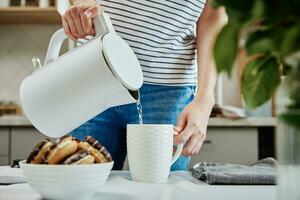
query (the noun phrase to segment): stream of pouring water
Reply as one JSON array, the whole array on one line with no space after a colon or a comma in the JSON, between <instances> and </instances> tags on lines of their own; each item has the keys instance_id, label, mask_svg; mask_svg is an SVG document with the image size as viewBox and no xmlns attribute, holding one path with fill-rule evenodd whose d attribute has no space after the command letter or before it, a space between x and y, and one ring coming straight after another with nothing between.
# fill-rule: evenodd
<instances>
[{"instance_id":1,"label":"stream of pouring water","mask_svg":"<svg viewBox=\"0 0 300 200\"><path fill-rule=\"evenodd\" d=\"M142 105L140 99L140 92L138 96L139 96L139 97L136 103L137 107L138 116L139 122L139 124L143 124L142 109Z\"/></svg>"}]
</instances>

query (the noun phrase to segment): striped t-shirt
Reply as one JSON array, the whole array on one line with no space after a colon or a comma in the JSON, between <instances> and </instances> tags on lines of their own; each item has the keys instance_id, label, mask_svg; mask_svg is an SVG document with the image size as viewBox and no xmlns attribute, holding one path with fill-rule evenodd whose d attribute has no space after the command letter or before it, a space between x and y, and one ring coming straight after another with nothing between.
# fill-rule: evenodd
<instances>
[{"instance_id":1,"label":"striped t-shirt","mask_svg":"<svg viewBox=\"0 0 300 200\"><path fill-rule=\"evenodd\" d=\"M196 81L196 49L195 26L202 12L205 5L205 0L97 0L103 7L105 12L108 13L116 31L124 40L126 40L135 53L142 67L145 83L165 85L195 85Z\"/></svg>"}]
</instances>

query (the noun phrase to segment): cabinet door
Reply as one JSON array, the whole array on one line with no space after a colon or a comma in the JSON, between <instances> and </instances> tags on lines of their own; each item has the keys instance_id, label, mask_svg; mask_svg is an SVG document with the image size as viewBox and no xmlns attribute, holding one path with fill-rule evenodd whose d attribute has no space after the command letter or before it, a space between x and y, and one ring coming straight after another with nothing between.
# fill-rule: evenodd
<instances>
[{"instance_id":1,"label":"cabinet door","mask_svg":"<svg viewBox=\"0 0 300 200\"><path fill-rule=\"evenodd\" d=\"M230 163L243 164L252 164L258 160L258 133L257 128L209 128L207 132L207 136L206 143L203 144L202 148L198 154L192 157L190 166L192 167L196 163L205 161L212 162Z\"/></svg>"},{"instance_id":2,"label":"cabinet door","mask_svg":"<svg viewBox=\"0 0 300 200\"><path fill-rule=\"evenodd\" d=\"M7 128L0 128L0 156L8 156L9 152L9 129Z\"/></svg>"},{"instance_id":3,"label":"cabinet door","mask_svg":"<svg viewBox=\"0 0 300 200\"><path fill-rule=\"evenodd\" d=\"M4 166L9 165L9 160L8 156L0 156L0 166Z\"/></svg>"},{"instance_id":4,"label":"cabinet door","mask_svg":"<svg viewBox=\"0 0 300 200\"><path fill-rule=\"evenodd\" d=\"M32 127L13 127L11 131L11 161L15 159L26 159L29 154L29 153L33 150L34 146L42 139L47 137L45 136L40 133L35 129Z\"/></svg>"}]
</instances>

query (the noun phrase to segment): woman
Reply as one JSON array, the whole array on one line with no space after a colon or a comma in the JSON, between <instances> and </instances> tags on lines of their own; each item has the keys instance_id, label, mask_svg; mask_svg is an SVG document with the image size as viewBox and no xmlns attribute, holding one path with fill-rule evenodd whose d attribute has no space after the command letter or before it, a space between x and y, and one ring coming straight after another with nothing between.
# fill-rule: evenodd
<instances>
[{"instance_id":1,"label":"woman","mask_svg":"<svg viewBox=\"0 0 300 200\"><path fill-rule=\"evenodd\" d=\"M162 124L174 124L174 140L176 144L184 142L185 144L181 157L172 165L171 170L187 170L190 156L198 153L206 137L206 132L209 116L214 103L214 89L216 81L216 74L213 56L213 46L219 32L227 22L227 18L224 8L214 9L202 0L104 0L100 1L88 0L71 0L72 6L65 13L62 18L63 26L66 34L73 40L96 34L91 19L104 10L110 17L117 33L127 41L137 56L142 67L144 78L144 84L140 90L143 109L143 123ZM115 161L113 169L121 169L126 155L126 124L138 123L137 109L135 103L111 108L100 114L71 133L77 137L82 138L88 134L98 139L107 147ZM196 26L196 36L194 32Z\"/></svg>"}]
</instances>

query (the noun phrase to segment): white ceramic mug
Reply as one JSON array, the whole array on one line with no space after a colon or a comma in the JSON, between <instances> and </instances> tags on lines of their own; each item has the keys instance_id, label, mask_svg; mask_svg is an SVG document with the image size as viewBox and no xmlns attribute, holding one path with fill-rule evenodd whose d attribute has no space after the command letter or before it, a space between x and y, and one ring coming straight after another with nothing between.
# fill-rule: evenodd
<instances>
[{"instance_id":1,"label":"white ceramic mug","mask_svg":"<svg viewBox=\"0 0 300 200\"><path fill-rule=\"evenodd\" d=\"M178 144L176 151L173 156L173 125L167 124L147 124L143 125L137 124L128 124L127 127L127 146L129 166L132 178L135 181L157 183L163 183L167 182L170 170L171 165L176 161L182 152L183 144Z\"/></svg>"}]
</instances>

